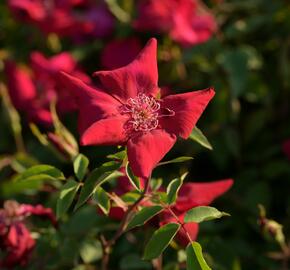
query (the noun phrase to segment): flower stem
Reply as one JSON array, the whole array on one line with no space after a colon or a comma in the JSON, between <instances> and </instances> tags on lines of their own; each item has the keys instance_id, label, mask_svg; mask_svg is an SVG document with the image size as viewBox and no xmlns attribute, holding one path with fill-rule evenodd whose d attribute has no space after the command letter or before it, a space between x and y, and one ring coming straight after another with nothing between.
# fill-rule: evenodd
<instances>
[{"instance_id":1,"label":"flower stem","mask_svg":"<svg viewBox=\"0 0 290 270\"><path fill-rule=\"evenodd\" d=\"M140 205L140 204L144 199L149 190L150 184L150 176L147 181L144 189L140 196L128 209L125 213L124 216L121 221L120 225L118 229L114 235L110 240L106 240L103 235L102 237L101 235L101 241L103 248L102 268L100 269L104 270L108 270L109 259L110 257L111 248L122 234L124 233L131 218L136 207Z\"/></svg>"}]
</instances>

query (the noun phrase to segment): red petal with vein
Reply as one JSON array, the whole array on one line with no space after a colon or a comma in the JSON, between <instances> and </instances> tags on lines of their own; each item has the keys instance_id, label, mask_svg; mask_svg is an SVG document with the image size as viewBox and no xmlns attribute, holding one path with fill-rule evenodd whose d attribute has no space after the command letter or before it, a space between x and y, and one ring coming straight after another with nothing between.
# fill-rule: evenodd
<instances>
[{"instance_id":1,"label":"red petal with vein","mask_svg":"<svg viewBox=\"0 0 290 270\"><path fill-rule=\"evenodd\" d=\"M233 183L233 179L229 179L225 180L217 181L213 182L195 183L187 183L183 184L179 191L178 196L176 203L174 207L179 211L183 212L188 210L194 207L199 206L209 205L213 200L220 196L224 193L229 190Z\"/></svg>"},{"instance_id":2,"label":"red petal with vein","mask_svg":"<svg viewBox=\"0 0 290 270\"><path fill-rule=\"evenodd\" d=\"M166 131L157 129L149 132L137 135L129 140L127 145L128 147L128 156L129 162L133 171L136 176L147 178L149 177L153 169L158 163L172 147L176 141L176 135L168 134Z\"/></svg>"},{"instance_id":3,"label":"red petal with vein","mask_svg":"<svg viewBox=\"0 0 290 270\"><path fill-rule=\"evenodd\" d=\"M118 108L122 105L116 99L102 91L93 88L86 84L81 80L66 73L62 72L60 74L60 79L64 87L74 95L79 108L79 117L78 121L79 125L79 131L81 134L95 122L101 119L111 117L109 116L119 115Z\"/></svg>"},{"instance_id":4,"label":"red petal with vein","mask_svg":"<svg viewBox=\"0 0 290 270\"><path fill-rule=\"evenodd\" d=\"M138 55L133 62L126 66L121 68L110 71L103 71L95 72L94 75L98 77L106 91L120 100L125 103L131 97L135 98L140 91L146 94L150 94L154 96L157 93L158 89L157 85L158 81L157 58L156 56L157 48L157 43L156 39L150 39L142 51Z\"/></svg>"},{"instance_id":5,"label":"red petal with vein","mask_svg":"<svg viewBox=\"0 0 290 270\"><path fill-rule=\"evenodd\" d=\"M81 137L81 145L108 145L123 144L127 141L127 137L125 131L124 126L128 119L126 116L121 116L111 117L107 119L103 119L98 121L93 124L87 129L85 131Z\"/></svg>"},{"instance_id":6,"label":"red petal with vein","mask_svg":"<svg viewBox=\"0 0 290 270\"><path fill-rule=\"evenodd\" d=\"M162 107L167 108L175 112L175 116L167 116L160 118L160 123L161 127L165 129L169 133L173 133L183 138L187 139L207 105L214 95L215 94L214 89L210 88L203 90L197 91L181 94L172 95L165 97L162 101Z\"/></svg>"}]
</instances>

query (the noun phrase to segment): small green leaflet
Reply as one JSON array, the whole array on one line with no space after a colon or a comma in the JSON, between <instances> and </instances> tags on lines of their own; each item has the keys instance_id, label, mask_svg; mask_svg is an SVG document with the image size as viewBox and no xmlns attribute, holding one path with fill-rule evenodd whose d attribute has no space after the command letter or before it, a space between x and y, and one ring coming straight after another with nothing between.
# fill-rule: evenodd
<instances>
[{"instance_id":1,"label":"small green leaflet","mask_svg":"<svg viewBox=\"0 0 290 270\"><path fill-rule=\"evenodd\" d=\"M106 192L103 188L99 186L94 192L92 197L96 202L97 204L101 209L105 215L108 215L110 210L110 199Z\"/></svg>"},{"instance_id":2,"label":"small green leaflet","mask_svg":"<svg viewBox=\"0 0 290 270\"><path fill-rule=\"evenodd\" d=\"M122 150L122 151L117 152L113 154L107 155L107 158L116 160L120 160L120 161L124 160L124 157L125 159L127 152L126 154L126 150Z\"/></svg>"},{"instance_id":3,"label":"small green leaflet","mask_svg":"<svg viewBox=\"0 0 290 270\"><path fill-rule=\"evenodd\" d=\"M179 157L169 161L160 162L157 166L161 166L174 163L179 163L191 160L193 159L193 157L181 156L183 157Z\"/></svg>"},{"instance_id":4,"label":"small green leaflet","mask_svg":"<svg viewBox=\"0 0 290 270\"><path fill-rule=\"evenodd\" d=\"M213 148L212 146L206 137L202 132L200 129L195 126L192 131L189 138L195 141L204 147L210 150L214 149Z\"/></svg>"},{"instance_id":5,"label":"small green leaflet","mask_svg":"<svg viewBox=\"0 0 290 270\"><path fill-rule=\"evenodd\" d=\"M172 204L176 201L179 190L184 180L188 173L189 172L187 172L182 175L182 176L171 181L167 187L166 193L167 195L167 204Z\"/></svg>"},{"instance_id":6,"label":"small green leaflet","mask_svg":"<svg viewBox=\"0 0 290 270\"><path fill-rule=\"evenodd\" d=\"M62 172L58 169L52 166L48 165L36 165L29 168L22 173L16 176L13 180L17 181L20 180L24 180L33 176L41 175L45 175L48 177L55 179L64 180L65 178Z\"/></svg>"},{"instance_id":7,"label":"small green leaflet","mask_svg":"<svg viewBox=\"0 0 290 270\"><path fill-rule=\"evenodd\" d=\"M150 260L156 258L162 254L162 253L170 243L180 228L180 225L176 223L169 223L165 225L156 230L151 238L147 244L145 248L143 259L148 260Z\"/></svg>"},{"instance_id":8,"label":"small green leaflet","mask_svg":"<svg viewBox=\"0 0 290 270\"><path fill-rule=\"evenodd\" d=\"M204 258L202 253L202 249L199 243L197 242L193 242L189 244L186 249L187 261L186 266L188 267L185 269L190 270L211 270L211 269L207 264Z\"/></svg>"},{"instance_id":9,"label":"small green leaflet","mask_svg":"<svg viewBox=\"0 0 290 270\"><path fill-rule=\"evenodd\" d=\"M143 208L137 213L135 215L129 223L127 227L127 230L129 230L137 226L140 226L145 224L146 222L159 213L163 210L163 207L158 205L154 205L156 206L145 207Z\"/></svg>"},{"instance_id":10,"label":"small green leaflet","mask_svg":"<svg viewBox=\"0 0 290 270\"><path fill-rule=\"evenodd\" d=\"M131 183L134 187L136 189L139 191L141 190L140 187L140 181L139 177L135 176L132 171L128 162L126 165L126 174L128 177Z\"/></svg>"},{"instance_id":11,"label":"small green leaflet","mask_svg":"<svg viewBox=\"0 0 290 270\"><path fill-rule=\"evenodd\" d=\"M169 205L174 203L176 201L178 192L183 182L184 181L180 178L175 178L177 179L172 180L167 187L166 194L167 192L167 202Z\"/></svg>"},{"instance_id":12,"label":"small green leaflet","mask_svg":"<svg viewBox=\"0 0 290 270\"><path fill-rule=\"evenodd\" d=\"M100 186L105 182L123 175L122 173L118 171L119 168L121 164L113 161L109 161L111 162L104 163L101 167L94 169L85 181L85 182L80 193L79 199L75 207L75 211L77 209L87 201L93 193L96 188Z\"/></svg>"},{"instance_id":13,"label":"small green leaflet","mask_svg":"<svg viewBox=\"0 0 290 270\"><path fill-rule=\"evenodd\" d=\"M80 186L80 184L75 181L71 179L64 184L60 192L59 199L58 197L57 204L57 208L56 212L57 214L57 218L59 218L65 214L71 205L76 194Z\"/></svg>"},{"instance_id":14,"label":"small green leaflet","mask_svg":"<svg viewBox=\"0 0 290 270\"><path fill-rule=\"evenodd\" d=\"M81 180L83 179L86 173L89 163L89 161L87 157L80 153L75 157L75 158L73 162L74 172L78 179Z\"/></svg>"},{"instance_id":15,"label":"small green leaflet","mask_svg":"<svg viewBox=\"0 0 290 270\"><path fill-rule=\"evenodd\" d=\"M187 212L184 218L184 222L187 223L194 222L199 223L205 221L216 219L220 218L224 216L230 216L228 213L222 212L213 207L205 206L201 206L193 208Z\"/></svg>"}]
</instances>

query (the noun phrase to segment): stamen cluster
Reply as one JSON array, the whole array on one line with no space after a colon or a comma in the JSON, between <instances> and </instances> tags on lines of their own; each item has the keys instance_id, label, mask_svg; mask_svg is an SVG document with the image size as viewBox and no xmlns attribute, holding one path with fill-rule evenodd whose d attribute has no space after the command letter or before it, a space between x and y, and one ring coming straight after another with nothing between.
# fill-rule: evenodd
<instances>
[{"instance_id":1,"label":"stamen cluster","mask_svg":"<svg viewBox=\"0 0 290 270\"><path fill-rule=\"evenodd\" d=\"M160 104L154 97L145 95L144 93L139 93L136 98L130 98L125 105L123 105L121 109L122 113L130 113L130 119L128 122L128 128L135 131L140 131L145 132L150 131L158 127L158 117L160 108Z\"/></svg>"}]
</instances>

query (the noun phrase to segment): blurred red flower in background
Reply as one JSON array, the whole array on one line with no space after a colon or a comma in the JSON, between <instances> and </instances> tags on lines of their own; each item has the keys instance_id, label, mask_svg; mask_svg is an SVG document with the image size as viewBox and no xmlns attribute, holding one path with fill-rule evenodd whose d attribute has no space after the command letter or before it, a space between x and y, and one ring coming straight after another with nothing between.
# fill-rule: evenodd
<instances>
[{"instance_id":1,"label":"blurred red flower in background","mask_svg":"<svg viewBox=\"0 0 290 270\"><path fill-rule=\"evenodd\" d=\"M114 69L119 68L128 64L135 59L135 58L141 50L142 48L141 42L136 38L132 37L132 38L114 40L108 43L103 50L101 56L101 62L103 67L107 69Z\"/></svg>"},{"instance_id":2,"label":"blurred red flower in background","mask_svg":"<svg viewBox=\"0 0 290 270\"><path fill-rule=\"evenodd\" d=\"M283 144L283 150L285 154L286 154L290 161L290 139L288 140L286 140Z\"/></svg>"},{"instance_id":3,"label":"blurred red flower in background","mask_svg":"<svg viewBox=\"0 0 290 270\"><path fill-rule=\"evenodd\" d=\"M67 36L71 37L77 41L80 41L87 37L95 37L99 38L107 36L113 31L114 25L114 19L112 15L108 10L103 0L96 1L90 0L53 0L49 1L43 0L8 0L8 5L15 17L22 21L33 24L46 34L53 33L63 36Z\"/></svg>"},{"instance_id":4,"label":"blurred red flower in background","mask_svg":"<svg viewBox=\"0 0 290 270\"><path fill-rule=\"evenodd\" d=\"M217 29L217 25L214 17L201 1L197 0L141 0L138 9L138 17L134 24L137 29L143 31L154 31L158 33L168 33L172 39L184 46L191 46L205 42L209 39Z\"/></svg>"},{"instance_id":5,"label":"blurred red flower in background","mask_svg":"<svg viewBox=\"0 0 290 270\"><path fill-rule=\"evenodd\" d=\"M58 72L62 70L75 75L81 78L85 81L89 83L90 79L78 69L75 61L69 53L62 53L49 58L47 58L39 52L33 52L30 60L31 70L30 68L18 65L12 61L7 61L5 64L5 71L7 79L8 89L10 97L16 109L25 112L29 121L50 125L52 122L51 114L49 108L50 104L53 100L57 100L57 108L60 113L65 113L76 109L76 105L74 99L70 97L70 93L66 89L59 85L58 78Z\"/></svg>"},{"instance_id":6,"label":"blurred red flower in background","mask_svg":"<svg viewBox=\"0 0 290 270\"><path fill-rule=\"evenodd\" d=\"M24 223L25 218L29 216L34 215L45 217L49 219L53 225L56 225L56 220L52 211L50 208L44 208L43 206L39 205L34 206L25 204L19 204L15 201L5 201L3 209L0 209L0 248L4 255L0 260L0 267L11 268L17 265L21 265L22 266L26 264L33 249L35 245L35 240L31 236L30 232L27 228Z\"/></svg>"},{"instance_id":7,"label":"blurred red flower in background","mask_svg":"<svg viewBox=\"0 0 290 270\"><path fill-rule=\"evenodd\" d=\"M192 130L208 103L214 95L214 90L210 88L205 90L190 92L182 94L172 95L159 99L160 89L158 85L158 75L156 53L158 42L152 38L132 63L124 67L110 71L102 71L93 73L100 81L100 87L92 88L79 79L62 72L63 84L76 95L79 108L79 129L81 136L81 145L127 145L129 163L135 175L145 178L149 177L153 169L171 148L176 141L177 137L188 138Z\"/></svg>"}]
</instances>

